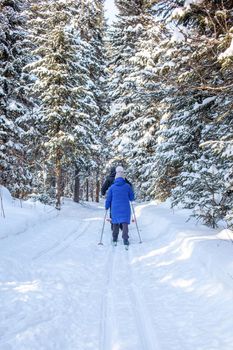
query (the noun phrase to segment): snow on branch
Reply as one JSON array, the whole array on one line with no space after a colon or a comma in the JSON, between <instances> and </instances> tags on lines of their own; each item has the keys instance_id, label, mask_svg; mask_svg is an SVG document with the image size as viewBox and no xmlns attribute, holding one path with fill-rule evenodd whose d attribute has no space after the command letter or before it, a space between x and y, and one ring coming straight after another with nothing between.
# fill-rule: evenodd
<instances>
[{"instance_id":1,"label":"snow on branch","mask_svg":"<svg viewBox=\"0 0 233 350\"><path fill-rule=\"evenodd\" d=\"M219 60L221 61L231 57L233 58L233 37L232 37L230 46L222 53L219 56Z\"/></svg>"}]
</instances>

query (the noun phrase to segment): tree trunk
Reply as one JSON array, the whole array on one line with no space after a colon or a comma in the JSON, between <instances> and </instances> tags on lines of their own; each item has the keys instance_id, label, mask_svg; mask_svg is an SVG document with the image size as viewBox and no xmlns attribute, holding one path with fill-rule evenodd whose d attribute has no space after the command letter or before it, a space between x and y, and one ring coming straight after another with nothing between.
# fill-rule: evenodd
<instances>
[{"instance_id":1,"label":"tree trunk","mask_svg":"<svg viewBox=\"0 0 233 350\"><path fill-rule=\"evenodd\" d=\"M79 168L77 167L75 167L75 173L74 190L74 196L73 198L74 202L79 203L80 201L80 185Z\"/></svg>"},{"instance_id":2,"label":"tree trunk","mask_svg":"<svg viewBox=\"0 0 233 350\"><path fill-rule=\"evenodd\" d=\"M92 175L91 188L91 192L90 190L91 194L91 199L93 203L94 201L94 188L95 184L94 183L94 179Z\"/></svg>"},{"instance_id":3,"label":"tree trunk","mask_svg":"<svg viewBox=\"0 0 233 350\"><path fill-rule=\"evenodd\" d=\"M61 208L61 197L62 185L61 187L62 182L62 178L61 163L61 158L62 158L60 149L58 148L57 147L56 156L56 171L55 169L56 175L56 209L60 210Z\"/></svg>"},{"instance_id":4,"label":"tree trunk","mask_svg":"<svg viewBox=\"0 0 233 350\"><path fill-rule=\"evenodd\" d=\"M65 194L66 178L66 174L62 168L61 173L61 195L63 198Z\"/></svg>"},{"instance_id":5,"label":"tree trunk","mask_svg":"<svg viewBox=\"0 0 233 350\"><path fill-rule=\"evenodd\" d=\"M100 188L100 184L99 175L97 172L96 181L96 201L98 204L99 200Z\"/></svg>"},{"instance_id":6,"label":"tree trunk","mask_svg":"<svg viewBox=\"0 0 233 350\"><path fill-rule=\"evenodd\" d=\"M90 200L89 199L89 181L87 177L86 182L86 201Z\"/></svg>"}]
</instances>

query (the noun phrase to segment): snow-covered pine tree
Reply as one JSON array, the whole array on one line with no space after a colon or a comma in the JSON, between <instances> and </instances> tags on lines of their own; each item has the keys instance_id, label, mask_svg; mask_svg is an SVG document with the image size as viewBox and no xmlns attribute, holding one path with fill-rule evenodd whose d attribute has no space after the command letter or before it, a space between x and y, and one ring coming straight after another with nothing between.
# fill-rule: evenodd
<instances>
[{"instance_id":1,"label":"snow-covered pine tree","mask_svg":"<svg viewBox=\"0 0 233 350\"><path fill-rule=\"evenodd\" d=\"M25 26L26 19L23 13L25 2L18 0L0 1L0 182L9 188L15 197L24 197L31 189L32 176L28 162L29 150L27 146L29 134L33 134L33 122L31 118L33 103L31 99L28 95L27 84L30 79L28 74L22 72L27 60L26 50L28 41Z\"/></svg>"},{"instance_id":2,"label":"snow-covered pine tree","mask_svg":"<svg viewBox=\"0 0 233 350\"><path fill-rule=\"evenodd\" d=\"M93 145L95 142L96 121L92 113L96 111L97 107L91 89L92 82L90 80L85 55L88 51L88 45L81 37L81 35L75 23L75 16L79 16L79 7L76 1L44 1L32 3L30 11L32 31L36 47L33 53L37 59L27 67L37 78L34 85L34 92L38 95L41 102L41 120L44 125L43 147L46 149L47 169L51 169L52 174L55 174L56 184L56 207L60 209L62 191L63 187L62 182L62 172L69 166L73 166L78 163L83 165L89 159Z\"/></svg>"},{"instance_id":3,"label":"snow-covered pine tree","mask_svg":"<svg viewBox=\"0 0 233 350\"><path fill-rule=\"evenodd\" d=\"M109 83L109 94L111 107L109 115L106 120L105 126L109 131L109 139L113 152L118 160L127 164L127 167L134 182L138 179L139 173L137 167L129 162L135 156L134 149L134 135L131 135L132 129L136 130L139 118L143 115L141 101L137 101L137 92L136 77L133 75L135 67L131 59L137 53L137 46L139 39L143 34L148 20L148 16L146 12L148 4L148 1L129 0L131 1L118 0L116 2L119 12L117 19L109 31L110 48Z\"/></svg>"},{"instance_id":4,"label":"snow-covered pine tree","mask_svg":"<svg viewBox=\"0 0 233 350\"><path fill-rule=\"evenodd\" d=\"M167 59L162 63L161 57L164 59L167 53L167 47L163 44L167 39L168 31L161 21L156 15L152 16L148 5L147 22L144 32L139 41L137 47L137 52L131 60L134 65L134 70L131 76L136 82L136 91L134 94L135 103L140 104L141 108L141 113L137 120L133 121L132 125L129 124L130 137L134 140L134 144L128 155L129 161L132 167L137 169L138 173L138 177L137 182L140 188L140 197L146 199L154 197L156 190L156 184L158 180L158 173L155 177L155 171L157 170L158 158L156 161L156 150L158 139L157 134L160 127L160 120L165 112L164 107L165 106L164 99L171 91L162 77L163 65L170 65Z\"/></svg>"},{"instance_id":5,"label":"snow-covered pine tree","mask_svg":"<svg viewBox=\"0 0 233 350\"><path fill-rule=\"evenodd\" d=\"M161 41L156 47L158 60L154 60L155 68L160 77L164 97L162 101L156 104L157 110L161 112L160 130L157 134L157 146L153 145L151 154L147 159L147 164L143 166L145 182L149 189L147 193L161 199L166 199L171 193L172 188L177 187L173 193L174 204L186 198L186 206L192 206L191 200L187 201L188 186L190 179L189 168L203 154L203 150L200 146L203 142L203 136L209 127L212 120L213 104L216 99L214 89L210 90L200 86L204 82L212 84L220 71L220 67L216 62L216 56L209 58L211 39L211 31L202 27L202 31L198 28L198 23L209 21L203 21L203 14L199 17L201 1L184 2L174 9L175 3L161 1L157 4L155 13L161 11L159 19L165 23L164 14L169 16L167 29L170 33L167 39ZM214 16L223 16L220 11L222 5L218 5L218 12L213 12L213 5L210 1L211 8L207 9ZM230 23L229 19L221 19L220 22ZM210 27L217 29L217 26L212 23ZM202 46L199 42L207 38ZM193 192L201 193L200 189ZM215 43L215 49L220 43ZM181 185L180 178L184 179ZM224 48L229 52L230 48ZM193 11L195 18L191 15ZM229 39L228 44L232 45ZM179 21L175 22L176 17ZM203 66L205 70L203 75ZM229 63L229 57L227 53Z\"/></svg>"},{"instance_id":6,"label":"snow-covered pine tree","mask_svg":"<svg viewBox=\"0 0 233 350\"><path fill-rule=\"evenodd\" d=\"M160 29L157 35L157 43L153 45L148 59L153 65L153 74L151 83L154 83L154 97L153 94L153 84L151 94L154 98L151 102L154 106L153 115L157 117L157 123L154 124L155 134L154 138L152 139L151 150L145 163L142 167L142 178L147 196L163 200L170 196L172 188L174 188L176 177L180 170L186 156L188 157L193 148L193 136L190 137L190 125L194 122L187 117L186 109L193 94L186 93L186 90L182 88L179 80L181 73L177 71L182 63L186 59L187 55L184 35L178 31L172 20L166 18L167 14L171 15L173 6L170 2L165 2L161 1L152 9L155 17L156 29ZM149 109L149 105L145 105L145 115Z\"/></svg>"},{"instance_id":7,"label":"snow-covered pine tree","mask_svg":"<svg viewBox=\"0 0 233 350\"><path fill-rule=\"evenodd\" d=\"M194 215L201 219L206 223L214 227L219 219L223 218L232 206L231 177L233 163L230 154L228 146L232 139L232 116L229 108L232 104L232 92L228 89L229 79L229 73L232 78L232 71L230 72L224 59L224 53L220 53L228 39L231 30L232 16L231 7L228 2L214 3L210 1L205 2L200 1L187 6L186 2L177 13L178 18L189 28L193 28L188 44L190 51L188 63L183 66L183 75L182 84L195 99L186 110L190 115L195 115L200 127L198 131L199 135L196 139L198 147L195 152L193 150L194 159L187 159L183 164L181 173L176 179L177 186L173 192L174 204L181 203L186 206L194 208ZM228 140L223 147L224 140ZM218 63L222 61L222 66Z\"/></svg>"},{"instance_id":8,"label":"snow-covered pine tree","mask_svg":"<svg viewBox=\"0 0 233 350\"><path fill-rule=\"evenodd\" d=\"M219 112L215 124L215 128L218 133L218 141L214 136L208 146L217 157L221 165L221 169L220 173L221 179L224 179L224 193L222 198L224 219L227 221L228 225L232 230L233 226L233 154L233 95L232 91L233 69L233 32L232 27L228 26L228 30L220 39L220 48L222 52L218 58L222 66L221 72L222 72L224 78L222 86L218 92L219 106ZM231 17L227 17L227 22L232 22L232 13L228 9L228 13L231 13ZM214 132L213 136L217 135Z\"/></svg>"},{"instance_id":9,"label":"snow-covered pine tree","mask_svg":"<svg viewBox=\"0 0 233 350\"><path fill-rule=\"evenodd\" d=\"M88 168L88 173L91 173L92 183L96 182L96 198L99 199L99 190L100 176L104 162L104 147L101 147L101 128L102 118L108 113L108 105L106 83L107 79L106 70L106 64L105 35L106 25L104 15L104 0L94 0L92 1L81 1L80 13L77 19L78 24L81 29L81 36L88 44L88 49L85 56L87 58L87 62L90 80L91 81L90 88L97 108L95 111L95 125L96 129L92 131L95 136L96 134L96 141L92 151L91 161Z\"/></svg>"}]
</instances>

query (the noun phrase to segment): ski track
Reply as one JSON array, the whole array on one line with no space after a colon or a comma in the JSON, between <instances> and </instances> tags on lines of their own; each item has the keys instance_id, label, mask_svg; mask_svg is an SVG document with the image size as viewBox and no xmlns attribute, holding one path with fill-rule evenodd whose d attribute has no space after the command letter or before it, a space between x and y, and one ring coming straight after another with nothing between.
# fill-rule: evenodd
<instances>
[{"instance_id":1,"label":"ski track","mask_svg":"<svg viewBox=\"0 0 233 350\"><path fill-rule=\"evenodd\" d=\"M51 305L52 297L51 291L57 300L56 289L52 291L49 284L55 283L51 279L54 273L50 277L50 273L45 273L44 264L52 264L53 258L66 250L72 249L78 240L93 230L98 232L100 223L96 226L96 222L82 219L77 221L75 229L73 228L65 235L51 244L55 235L53 235L47 240L48 248L40 250L38 252L28 256L25 262L24 251L30 250L30 246L39 247L44 245L44 235L38 235L39 229L34 225L31 229L29 228L22 233L23 241L13 247L13 256L11 250L4 256L2 261L13 267L23 276L28 276L27 280L31 279L31 274L28 270L32 269L32 276L37 273L38 267L46 278L45 293L48 288L49 296L49 300L44 304L39 305L35 304L36 312L28 314L27 309L21 306L18 311L13 309L15 302L12 300L7 310L5 307L0 321L5 320L2 327L0 323L0 349L8 348L8 343L17 338L20 334L33 332L37 329L43 327L44 324L59 323L59 317L61 320L61 327L64 322L61 310L56 310L54 303ZM70 292L63 295L63 300L60 306L62 308L68 305L74 306L77 302L76 298L72 296L74 286L75 274L71 288L67 284L66 288ZM50 232L57 232L57 219L49 221L49 228ZM70 313L72 316L69 321L72 322L73 327L77 327L78 322L73 309ZM20 264L17 266L16 258L12 257L17 255L24 257ZM96 276L93 274L93 278L89 279L88 283L95 283ZM10 322L14 320L17 323L11 329ZM58 275L56 279L60 280L65 285L61 278L63 277ZM9 239L12 241L18 235L14 235ZM58 265L61 258L56 258ZM41 229L41 233L43 233L44 225ZM67 314L64 308L64 317ZM52 349L48 343L48 349ZM36 236L34 231L36 227ZM16 303L18 308L19 302ZM22 280L19 285L24 282ZM11 282L16 286L15 282ZM10 345L8 349L12 349ZM61 255L62 260L64 255ZM30 237L29 241L26 240ZM42 262L42 268L40 264ZM5 286L0 283L0 285Z\"/></svg>"},{"instance_id":2,"label":"ski track","mask_svg":"<svg viewBox=\"0 0 233 350\"><path fill-rule=\"evenodd\" d=\"M87 231L87 229L89 225L89 223L85 223L85 224L82 230L81 229L81 233L77 233L79 232L77 228L75 229L67 235L62 239L57 241L51 246L46 249L43 250L37 254L31 259L33 260L37 260L42 257L43 257L52 251L53 255L59 254L71 246L72 242L73 243L83 236L84 236ZM57 251L56 248L59 248Z\"/></svg>"},{"instance_id":3,"label":"ski track","mask_svg":"<svg viewBox=\"0 0 233 350\"><path fill-rule=\"evenodd\" d=\"M138 289L139 287L135 285L133 278L133 272L130 263L129 257L131 246L127 252L124 247L120 244L116 247L110 247L107 260L105 274L106 272L106 283L103 292L101 304L101 317L99 350L121 349L124 350L130 349L139 350L159 350L161 349L155 336L155 330L152 325L150 315L144 305L144 301ZM135 342L132 347L125 342L122 329L119 329L120 321L121 318L125 318L125 314L130 316L125 321L132 329L130 336L134 334ZM124 287L123 300L127 308L122 308L122 296L119 292L119 280L125 281Z\"/></svg>"},{"instance_id":4,"label":"ski track","mask_svg":"<svg viewBox=\"0 0 233 350\"><path fill-rule=\"evenodd\" d=\"M156 336L156 332L155 328L152 324L150 313L149 313L144 300L140 291L139 285L135 283L135 278L133 270L131 266L130 260L132 260L132 249L129 248L128 254L126 254L126 261L128 272L129 277L129 281L128 290L131 301L132 306L135 314L135 319L137 323L137 327L141 342L141 348L139 349L146 350L159 350L161 349L159 345L158 340Z\"/></svg>"},{"instance_id":5,"label":"ski track","mask_svg":"<svg viewBox=\"0 0 233 350\"><path fill-rule=\"evenodd\" d=\"M129 251L126 251L121 243L116 247L110 246L108 249L107 259L104 267L103 276L106 276L102 292L99 339L99 350L119 349L124 350L132 349L137 350L160 350L157 339L155 335L155 330L152 324L150 315L146 307L138 285L136 284L133 270L130 261L133 257L133 246L129 246ZM32 261L42 260L50 256L53 257L67 249L76 241L87 233L91 231L91 222L82 222L82 224L67 234L62 239L58 240L47 248L42 250L32 257ZM8 341L16 334L31 329L37 325L52 321L59 318L52 314L48 317L43 317L43 309L38 313L42 316L37 319L27 319L26 325L18 327L17 332L9 333L7 337L1 339L1 345ZM127 344L124 339L122 329L119 329L120 320L126 317L129 318L125 320L130 326L131 332L135 338L133 347ZM120 311L122 307L122 295L118 293L119 287L119 281L124 281L124 292L123 297L128 309ZM95 276L90 281L90 286L95 284Z\"/></svg>"},{"instance_id":6,"label":"ski track","mask_svg":"<svg viewBox=\"0 0 233 350\"><path fill-rule=\"evenodd\" d=\"M112 330L113 326L110 325L113 321L112 315L110 315L110 300L111 296L110 293L112 292L113 284L113 278L115 258L115 254L114 249L109 248L108 258L106 264L105 272L106 276L106 283L105 287L103 291L101 303L101 318L100 333L100 337L99 350L107 350L111 349L112 334Z\"/></svg>"},{"instance_id":7,"label":"ski track","mask_svg":"<svg viewBox=\"0 0 233 350\"><path fill-rule=\"evenodd\" d=\"M169 239L169 233L165 225L162 226L167 235L155 242L159 236L147 236L147 242L139 246L135 228L130 226L130 238L131 244L126 252L119 235L119 243L115 248L109 243L111 236L110 225L106 224L103 239L105 246L97 245L102 226L103 211L89 206L83 209L74 209L70 212L65 211L58 217L35 227L29 228L20 237L15 235L9 239L9 243L4 250L0 260L3 264L0 271L4 271L4 265L9 269L0 282L0 293L2 293L2 304L8 302L4 307L0 316L0 350L151 350L172 350L181 349L200 350L213 349L230 350L230 335L221 349L217 339L207 347L197 343L198 333L205 339L205 334L199 332L197 318L191 335L196 343L192 343L192 338L188 343L183 336L183 332L188 335L189 331L185 324L186 319L178 308L184 297L186 298L186 312L191 315L195 310L193 301L197 302L199 298L192 298L192 294L187 295L158 282L163 276L159 267L162 262L166 277L171 274L170 261L182 246L183 236L173 241ZM199 274L206 276L212 271L211 267L212 259L201 257L205 260L198 259ZM186 246L201 239L197 237L186 237ZM157 253L154 259L147 263L142 260ZM169 334L171 342L166 343L162 335ZM165 219L157 212L157 221ZM172 270L178 277L181 270ZM134 260L143 262L135 265ZM200 302L201 307L208 306ZM208 321L202 313L203 320ZM157 252L163 253L162 258ZM178 326L172 323L178 321ZM145 279L148 283L143 285ZM212 281L216 276L211 276ZM164 328L167 333L162 333ZM208 313L212 310L207 308Z\"/></svg>"}]
</instances>

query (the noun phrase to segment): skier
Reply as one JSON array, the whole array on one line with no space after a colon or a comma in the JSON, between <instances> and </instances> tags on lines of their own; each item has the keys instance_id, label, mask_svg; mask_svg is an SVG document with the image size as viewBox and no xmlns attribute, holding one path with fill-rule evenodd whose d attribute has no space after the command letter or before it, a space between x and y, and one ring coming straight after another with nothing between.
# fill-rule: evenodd
<instances>
[{"instance_id":1,"label":"skier","mask_svg":"<svg viewBox=\"0 0 233 350\"><path fill-rule=\"evenodd\" d=\"M112 167L110 170L110 174L106 177L105 181L102 186L101 191L102 196L105 196L110 186L114 183L116 174L116 167ZM111 228L113 231L113 225L111 221L111 205L110 208L110 216ZM125 181L133 188L131 183L125 178ZM120 223L120 228L122 231L122 226ZM119 167L123 169L120 165ZM118 170L118 167L117 168Z\"/></svg>"},{"instance_id":2,"label":"skier","mask_svg":"<svg viewBox=\"0 0 233 350\"><path fill-rule=\"evenodd\" d=\"M105 195L108 189L113 183L115 179L116 172L116 168L114 167L113 166L110 170L110 173L106 178L102 186L101 191L102 196L106 196Z\"/></svg>"},{"instance_id":3,"label":"skier","mask_svg":"<svg viewBox=\"0 0 233 350\"><path fill-rule=\"evenodd\" d=\"M128 226L130 223L131 210L130 207L130 201L134 201L134 193L131 186L127 183L124 177L124 170L120 165L116 169L116 174L114 183L110 187L107 194L107 198L105 204L105 209L107 210L111 207L111 215L113 227L113 231L112 233L113 237L113 241L116 245L118 238L120 225L122 225L122 236L124 245L128 246L129 244Z\"/></svg>"},{"instance_id":4,"label":"skier","mask_svg":"<svg viewBox=\"0 0 233 350\"><path fill-rule=\"evenodd\" d=\"M102 186L101 191L102 196L106 196L105 195L109 187L114 183L116 172L116 167L112 167L110 170L110 173L106 178ZM132 185L125 177L125 181L132 187Z\"/></svg>"}]
</instances>

